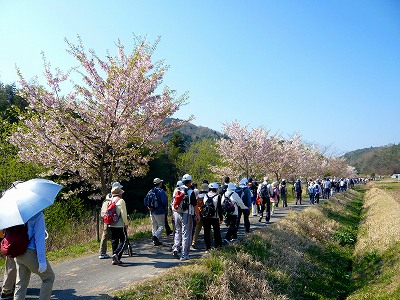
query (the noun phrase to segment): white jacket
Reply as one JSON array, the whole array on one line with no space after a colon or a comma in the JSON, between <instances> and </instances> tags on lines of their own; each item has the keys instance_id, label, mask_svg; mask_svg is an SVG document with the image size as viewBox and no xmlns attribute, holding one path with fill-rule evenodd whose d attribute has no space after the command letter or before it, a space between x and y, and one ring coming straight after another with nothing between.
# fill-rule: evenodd
<instances>
[{"instance_id":1,"label":"white jacket","mask_svg":"<svg viewBox=\"0 0 400 300\"><path fill-rule=\"evenodd\" d=\"M243 201L242 200L239 195L235 192L230 190L227 190L224 194L227 198L230 194L231 195L230 198L231 202L233 203L235 207L235 211L231 214L237 216L238 214L238 206L243 209L248 209L248 207L244 205ZM223 197L222 202L224 199Z\"/></svg>"}]
</instances>

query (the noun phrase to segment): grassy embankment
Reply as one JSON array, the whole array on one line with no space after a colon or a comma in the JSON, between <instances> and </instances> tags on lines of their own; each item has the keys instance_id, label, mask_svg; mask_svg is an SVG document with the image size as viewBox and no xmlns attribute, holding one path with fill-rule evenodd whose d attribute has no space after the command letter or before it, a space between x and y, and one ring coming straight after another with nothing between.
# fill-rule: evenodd
<instances>
[{"instance_id":1,"label":"grassy embankment","mask_svg":"<svg viewBox=\"0 0 400 300\"><path fill-rule=\"evenodd\" d=\"M363 204L363 191L352 190L337 195L331 200L321 205L306 209L300 214L292 213L286 218L275 224L253 233L239 243L211 253L197 260L192 260L183 266L172 268L160 276L133 285L130 290L119 293L117 299L344 299L354 291L357 286L353 283L352 276L353 255Z\"/></svg>"},{"instance_id":2,"label":"grassy embankment","mask_svg":"<svg viewBox=\"0 0 400 300\"><path fill-rule=\"evenodd\" d=\"M364 217L360 227L359 234L354 253L354 263L353 278L356 290L347 298L352 300L359 299L400 299L400 182L378 182L373 184L371 189L366 194L364 204Z\"/></svg>"}]
</instances>

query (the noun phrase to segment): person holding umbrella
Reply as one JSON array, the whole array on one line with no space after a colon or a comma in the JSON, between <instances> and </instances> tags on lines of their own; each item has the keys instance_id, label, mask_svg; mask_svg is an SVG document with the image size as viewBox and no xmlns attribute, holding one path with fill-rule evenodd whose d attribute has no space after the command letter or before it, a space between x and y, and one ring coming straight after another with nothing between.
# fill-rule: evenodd
<instances>
[{"instance_id":1,"label":"person holding umbrella","mask_svg":"<svg viewBox=\"0 0 400 300\"><path fill-rule=\"evenodd\" d=\"M41 211L27 221L29 241L27 252L15 258L17 267L17 276L14 296L14 300L20 300L25 299L27 290L29 284L31 273L37 274L42 280L39 299L41 300L50 299L52 291L55 275L49 263L46 258L45 243L45 235L46 237L44 215L42 211Z\"/></svg>"},{"instance_id":2,"label":"person holding umbrella","mask_svg":"<svg viewBox=\"0 0 400 300\"><path fill-rule=\"evenodd\" d=\"M41 179L34 179L21 183L15 184L3 194L0 200L0 229L6 229L6 239L7 237L7 229L17 225L27 224L28 244L26 251L22 254L15 257L17 273L15 286L14 299L19 300L25 299L32 271L41 278L42 282L39 299L44 300L50 299L52 291L55 275L51 267L46 258L45 243L45 238L46 234L43 210L44 209L54 203L54 200L62 186L55 183L49 180Z\"/></svg>"}]
</instances>

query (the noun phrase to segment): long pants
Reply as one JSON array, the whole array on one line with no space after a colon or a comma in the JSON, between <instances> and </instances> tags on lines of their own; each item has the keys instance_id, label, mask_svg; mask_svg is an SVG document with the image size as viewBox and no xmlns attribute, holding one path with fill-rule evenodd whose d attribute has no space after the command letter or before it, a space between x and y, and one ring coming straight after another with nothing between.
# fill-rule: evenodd
<instances>
[{"instance_id":1,"label":"long pants","mask_svg":"<svg viewBox=\"0 0 400 300\"><path fill-rule=\"evenodd\" d=\"M41 278L42 282L40 291L39 300L49 300L51 296L55 275L48 261L47 262L47 268L45 272L41 273L37 272L39 267L36 250L31 249L27 249L25 253L15 258L17 271L16 284L14 296L14 300L24 300L25 298L31 275L31 273L35 273Z\"/></svg>"},{"instance_id":2,"label":"long pants","mask_svg":"<svg viewBox=\"0 0 400 300\"><path fill-rule=\"evenodd\" d=\"M192 241L193 244L195 244L203 227L204 221L203 223L203 218L200 219L200 220L196 222L195 230L194 235Z\"/></svg>"},{"instance_id":3,"label":"long pants","mask_svg":"<svg viewBox=\"0 0 400 300\"><path fill-rule=\"evenodd\" d=\"M315 202L318 203L319 203L320 195L321 194L317 193L315 195Z\"/></svg>"},{"instance_id":4,"label":"long pants","mask_svg":"<svg viewBox=\"0 0 400 300\"><path fill-rule=\"evenodd\" d=\"M253 216L257 216L258 214L258 207L256 203L254 203L256 202L252 203L252 214Z\"/></svg>"},{"instance_id":5,"label":"long pants","mask_svg":"<svg viewBox=\"0 0 400 300\"><path fill-rule=\"evenodd\" d=\"M271 203L268 198L267 200L262 200L260 216L260 221L261 221L263 217L264 209L266 212L266 218L265 216L266 222L268 222L270 221L271 211Z\"/></svg>"},{"instance_id":6,"label":"long pants","mask_svg":"<svg viewBox=\"0 0 400 300\"><path fill-rule=\"evenodd\" d=\"M160 239L165 226L165 214L151 214L150 217L151 217L152 225L152 235L156 237L158 239Z\"/></svg>"},{"instance_id":7,"label":"long pants","mask_svg":"<svg viewBox=\"0 0 400 300\"><path fill-rule=\"evenodd\" d=\"M107 243L111 238L111 232L108 225L107 224L103 224L103 231L100 243L100 254L106 254L107 252Z\"/></svg>"},{"instance_id":8,"label":"long pants","mask_svg":"<svg viewBox=\"0 0 400 300\"><path fill-rule=\"evenodd\" d=\"M249 209L244 209L238 208L237 224L237 228L239 229L241 217L243 214L244 219L244 223L245 231L248 232L250 231L250 224L249 217L250 213ZM232 237L236 239L238 237L236 236Z\"/></svg>"},{"instance_id":9,"label":"long pants","mask_svg":"<svg viewBox=\"0 0 400 300\"><path fill-rule=\"evenodd\" d=\"M5 269L2 288L2 293L3 293L7 295L11 294L14 292L14 288L16 281L16 277L17 273L16 264L14 258L11 258L7 256L5 258Z\"/></svg>"},{"instance_id":10,"label":"long pants","mask_svg":"<svg viewBox=\"0 0 400 300\"><path fill-rule=\"evenodd\" d=\"M116 254L119 260L121 259L123 252L128 242L128 238L126 230L122 227L109 227L111 232L111 241L113 252L113 254Z\"/></svg>"},{"instance_id":11,"label":"long pants","mask_svg":"<svg viewBox=\"0 0 400 300\"><path fill-rule=\"evenodd\" d=\"M314 194L309 194L310 204L314 205Z\"/></svg>"},{"instance_id":12,"label":"long pants","mask_svg":"<svg viewBox=\"0 0 400 300\"><path fill-rule=\"evenodd\" d=\"M229 241L235 236L237 236L237 230L238 232L237 223L237 215L228 215L226 220L228 227L228 231L226 232L225 239Z\"/></svg>"},{"instance_id":13,"label":"long pants","mask_svg":"<svg viewBox=\"0 0 400 300\"><path fill-rule=\"evenodd\" d=\"M168 214L169 213L165 214L165 223L166 235L169 235L173 233L173 231L170 226L168 220Z\"/></svg>"},{"instance_id":14,"label":"long pants","mask_svg":"<svg viewBox=\"0 0 400 300\"><path fill-rule=\"evenodd\" d=\"M330 188L324 188L324 190L323 195L324 199L329 199L330 197Z\"/></svg>"},{"instance_id":15,"label":"long pants","mask_svg":"<svg viewBox=\"0 0 400 300\"><path fill-rule=\"evenodd\" d=\"M211 227L212 227L214 234L214 240L215 248L218 248L222 246L222 240L220 228L220 222L218 218L203 218L204 234L204 238L206 249L208 251L211 247Z\"/></svg>"},{"instance_id":16,"label":"long pants","mask_svg":"<svg viewBox=\"0 0 400 300\"><path fill-rule=\"evenodd\" d=\"M281 194L280 196L282 200L282 207L286 207L288 206L287 201L287 194Z\"/></svg>"},{"instance_id":17,"label":"long pants","mask_svg":"<svg viewBox=\"0 0 400 300\"><path fill-rule=\"evenodd\" d=\"M299 201L299 204L303 204L301 203L302 199L302 191L296 191L296 206Z\"/></svg>"},{"instance_id":18,"label":"long pants","mask_svg":"<svg viewBox=\"0 0 400 300\"><path fill-rule=\"evenodd\" d=\"M174 244L172 248L173 251L177 251L182 250L181 254L181 258L186 258L189 254L192 237L193 219L191 214L185 213L179 213L174 211L175 231L174 240Z\"/></svg>"}]
</instances>

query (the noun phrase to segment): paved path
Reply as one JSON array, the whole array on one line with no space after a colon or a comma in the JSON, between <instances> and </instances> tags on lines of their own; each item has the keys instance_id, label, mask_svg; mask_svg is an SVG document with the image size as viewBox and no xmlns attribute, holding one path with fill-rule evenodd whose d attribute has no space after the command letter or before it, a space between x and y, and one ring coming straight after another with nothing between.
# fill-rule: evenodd
<instances>
[{"instance_id":1,"label":"paved path","mask_svg":"<svg viewBox=\"0 0 400 300\"><path fill-rule=\"evenodd\" d=\"M149 277L155 276L164 271L165 269L185 263L173 258L171 253L172 237L163 238L164 245L156 247L151 244L150 238L146 241L132 244L135 254L133 257L123 256L122 260L124 264L120 266L113 266L110 259L98 259L98 255L92 254L58 263L53 263L52 266L56 275L56 279L53 290L53 299L64 300L70 300L113 299L109 295L110 293L127 287L130 283L143 280ZM258 222L258 217L250 217L251 225L251 231L257 230L266 226L272 226L276 222L283 218L292 210L300 211L309 205L303 205L301 206L294 206L284 209L280 207L276 209L275 213L271 219L271 225ZM33 273L31 280L26 299L38 299L40 284L40 278ZM199 238L200 244L200 249L196 250L192 249L190 253L191 260L204 254L204 245L201 234ZM244 234L243 226L240 227L238 236L240 240ZM222 224L222 237L226 231L226 226ZM302 201L305 203L306 199Z\"/></svg>"}]
</instances>

